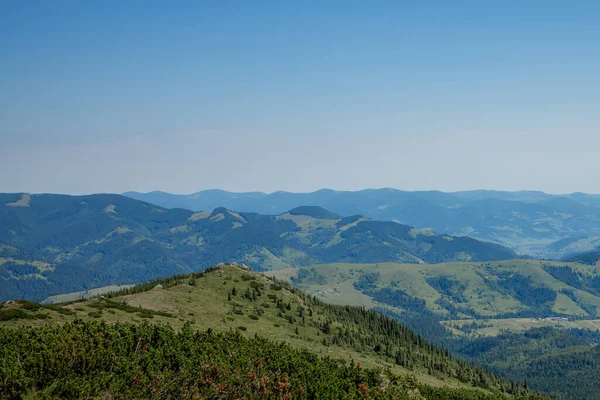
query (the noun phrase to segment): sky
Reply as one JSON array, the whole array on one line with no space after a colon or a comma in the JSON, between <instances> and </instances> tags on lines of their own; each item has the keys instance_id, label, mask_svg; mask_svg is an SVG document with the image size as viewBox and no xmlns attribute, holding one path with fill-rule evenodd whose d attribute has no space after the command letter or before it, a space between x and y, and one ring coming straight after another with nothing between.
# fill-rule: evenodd
<instances>
[{"instance_id":1,"label":"sky","mask_svg":"<svg viewBox=\"0 0 600 400\"><path fill-rule=\"evenodd\" d=\"M600 2L583 0L425 1L136 1L5 0L0 2L0 192L87 193L161 190L179 194L215 188L237 191L313 191L324 187L341 190L388 187L406 190L540 190L552 193L600 192Z\"/></svg>"}]
</instances>

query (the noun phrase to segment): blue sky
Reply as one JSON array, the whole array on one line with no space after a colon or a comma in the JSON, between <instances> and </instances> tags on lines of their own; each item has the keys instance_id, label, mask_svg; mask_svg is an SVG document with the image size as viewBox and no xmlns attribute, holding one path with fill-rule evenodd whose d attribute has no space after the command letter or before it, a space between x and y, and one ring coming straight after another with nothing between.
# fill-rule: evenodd
<instances>
[{"instance_id":1,"label":"blue sky","mask_svg":"<svg viewBox=\"0 0 600 400\"><path fill-rule=\"evenodd\" d=\"M484 188L504 190L535 189L556 193L579 191L600 193L600 174L597 161L600 144L600 1L381 1L284 2L280 1L11 1L0 1L0 191L81 193L161 190L184 193L205 189L307 191L325 187L350 190L371 187L453 190Z\"/></svg>"}]
</instances>

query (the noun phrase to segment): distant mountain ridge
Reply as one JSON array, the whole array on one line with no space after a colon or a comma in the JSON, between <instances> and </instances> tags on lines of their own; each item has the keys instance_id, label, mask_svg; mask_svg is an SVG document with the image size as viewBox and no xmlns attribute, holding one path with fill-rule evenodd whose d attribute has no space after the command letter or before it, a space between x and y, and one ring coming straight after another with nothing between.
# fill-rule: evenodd
<instances>
[{"instance_id":1,"label":"distant mountain ridge","mask_svg":"<svg viewBox=\"0 0 600 400\"><path fill-rule=\"evenodd\" d=\"M195 212L183 209L167 209L119 195L103 194L82 196L12 194L0 194L0 299L23 298L42 300L51 295L85 290L106 285L138 283L161 276L197 271L220 262L242 261L255 269L276 269L332 262L379 262L434 263L448 261L481 261L516 258L515 252L501 246L464 237L457 237L420 230L393 222L374 221L360 216L341 217L319 207L303 206L275 216L237 212L220 207L208 212Z\"/></svg>"},{"instance_id":2,"label":"distant mountain ridge","mask_svg":"<svg viewBox=\"0 0 600 400\"><path fill-rule=\"evenodd\" d=\"M323 189L310 193L293 193L280 191L268 194L260 192L234 193L221 190L207 190L188 195L175 195L163 192L125 192L125 196L159 205L168 208L184 208L197 211L210 210L220 206L245 212L255 212L263 214L279 214L300 206L320 206L331 212L342 216L363 215L373 220L393 221L423 229L429 229L454 235L468 236L505 245L524 255L528 254L538 257L560 259L567 255L594 249L593 241L600 237L600 195L580 193L553 195L537 191L526 191L510 192L487 190L477 190L447 193L438 191L418 191L412 192L393 189L371 189L356 191L338 191ZM559 242L568 238L588 238L575 245L561 247Z\"/></svg>"}]
</instances>

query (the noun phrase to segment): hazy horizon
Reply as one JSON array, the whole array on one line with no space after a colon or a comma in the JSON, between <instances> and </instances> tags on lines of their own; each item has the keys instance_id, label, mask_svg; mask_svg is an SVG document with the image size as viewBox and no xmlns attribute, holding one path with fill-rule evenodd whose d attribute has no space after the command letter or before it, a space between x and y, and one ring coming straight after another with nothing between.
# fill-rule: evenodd
<instances>
[{"instance_id":1,"label":"hazy horizon","mask_svg":"<svg viewBox=\"0 0 600 400\"><path fill-rule=\"evenodd\" d=\"M327 187L323 187L315 190L303 191L277 190L271 191L249 190L251 191L230 190L219 188L207 188L189 192L170 192L158 189L145 191L129 190L119 192L95 191L89 192L65 192L21 191L0 191L0 193L26 193L35 195L38 194L61 194L77 196L82 195L105 194L115 194L138 193L146 194L153 193L161 193L184 196L209 191L222 191L237 194L257 193L269 195L276 193L283 193L306 194L321 191L346 192L356 192L374 190L389 190L409 192L427 192L458 193L476 191L501 192L514 193L524 192L541 193L555 196L570 195L577 193L596 196L600 196L600 193L582 192L581 191L564 193L555 193L537 190L522 189L518 190L475 189L446 191L435 189L407 190L401 188L385 187L371 187L349 190L336 189Z\"/></svg>"},{"instance_id":2,"label":"hazy horizon","mask_svg":"<svg viewBox=\"0 0 600 400\"><path fill-rule=\"evenodd\" d=\"M186 1L170 4L156 1L106 2L46 1L2 2L0 11L0 192L88 193L162 190L171 193L191 193L212 187L235 191L277 191L310 192L327 186L338 190L358 190L367 187L390 187L405 190L536 190L552 193L600 193L600 175L596 160L600 141L600 52L595 50L600 33L600 2L582 1L574 5L561 1L535 1L525 2L385 2L378 4L333 1L323 4L268 2L201 3Z\"/></svg>"}]
</instances>

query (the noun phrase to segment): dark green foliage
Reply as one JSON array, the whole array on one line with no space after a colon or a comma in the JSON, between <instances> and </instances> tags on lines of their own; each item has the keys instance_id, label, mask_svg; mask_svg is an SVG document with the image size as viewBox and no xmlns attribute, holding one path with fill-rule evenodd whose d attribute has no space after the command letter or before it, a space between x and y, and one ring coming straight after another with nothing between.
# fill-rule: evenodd
<instances>
[{"instance_id":1,"label":"dark green foliage","mask_svg":"<svg viewBox=\"0 0 600 400\"><path fill-rule=\"evenodd\" d=\"M445 326L440 323L440 317L432 313L427 310L415 312L410 311L405 311L401 313L394 312L387 308L377 307L372 310L388 316L406 326L413 331L427 340L441 346L448 346L454 338L452 334Z\"/></svg>"},{"instance_id":2,"label":"dark green foliage","mask_svg":"<svg viewBox=\"0 0 600 400\"><path fill-rule=\"evenodd\" d=\"M102 315L102 311L92 311L94 312L90 312L89 311L88 316L95 318L100 318Z\"/></svg>"},{"instance_id":3,"label":"dark green foliage","mask_svg":"<svg viewBox=\"0 0 600 400\"><path fill-rule=\"evenodd\" d=\"M316 327L320 330L323 344L328 345L332 344L344 347L350 347L360 352L371 352L378 345L382 348L381 353L398 364L410 369L424 368L453 377L463 382L495 390L510 391L511 383L467 362L451 358L445 348L433 345L421 336L387 316L374 311L356 307L334 305L323 303L314 298L306 296L298 289L292 287L286 283L277 281L279 285L303 298L310 317L317 314L312 312L313 308L318 309L321 317L318 321L307 319L307 325ZM275 299L277 306L284 312L287 308L287 304ZM280 313L281 317L292 323L293 316ZM435 319L435 326L445 331Z\"/></svg>"},{"instance_id":4,"label":"dark green foliage","mask_svg":"<svg viewBox=\"0 0 600 400\"><path fill-rule=\"evenodd\" d=\"M577 262L589 265L593 265L600 261L600 251L595 250L593 251L587 252L577 255L568 257L563 261L572 262Z\"/></svg>"},{"instance_id":5,"label":"dark green foliage","mask_svg":"<svg viewBox=\"0 0 600 400\"><path fill-rule=\"evenodd\" d=\"M464 290L466 289L466 285L461 283L457 280L451 279L445 276L441 276L439 277L431 278L427 278L426 281L427 283L439 292L445 295L450 299L455 302L461 303L466 301L463 295Z\"/></svg>"},{"instance_id":6,"label":"dark green foliage","mask_svg":"<svg viewBox=\"0 0 600 400\"><path fill-rule=\"evenodd\" d=\"M362 292L370 296L375 300L395 307L398 307L415 312L421 312L426 310L426 305L425 300L410 296L401 290L395 290L388 288L385 288L376 290L364 291Z\"/></svg>"},{"instance_id":7,"label":"dark green foliage","mask_svg":"<svg viewBox=\"0 0 600 400\"><path fill-rule=\"evenodd\" d=\"M490 327L494 326L492 325L494 324L477 321L472 321L474 322L462 324L458 329L467 334L472 333L477 330L484 328Z\"/></svg>"},{"instance_id":8,"label":"dark green foliage","mask_svg":"<svg viewBox=\"0 0 600 400\"><path fill-rule=\"evenodd\" d=\"M26 310L15 308L11 308L13 309L4 309L0 310L0 321L7 321L15 319L32 319L34 318L32 314L25 311Z\"/></svg>"},{"instance_id":9,"label":"dark green foliage","mask_svg":"<svg viewBox=\"0 0 600 400\"><path fill-rule=\"evenodd\" d=\"M43 306L37 303L28 301L19 300L7 307L3 305L0 308L0 321L8 321L18 319L45 319L49 318L47 314L40 312L35 312L44 309L52 308L48 306Z\"/></svg>"},{"instance_id":10,"label":"dark green foliage","mask_svg":"<svg viewBox=\"0 0 600 400\"><path fill-rule=\"evenodd\" d=\"M375 289L377 286L377 282L381 275L377 272L374 273L364 273L359 277L358 281L353 284L356 289L362 291Z\"/></svg>"},{"instance_id":11,"label":"dark green foliage","mask_svg":"<svg viewBox=\"0 0 600 400\"><path fill-rule=\"evenodd\" d=\"M57 312L63 315L72 315L76 314L75 312L69 309L62 307L54 305L48 305L43 307Z\"/></svg>"},{"instance_id":12,"label":"dark green foliage","mask_svg":"<svg viewBox=\"0 0 600 400\"><path fill-rule=\"evenodd\" d=\"M583 274L582 272L575 270L568 265L562 266L553 266L547 264L543 266L546 271L554 277L575 288L600 296L600 276L592 275L594 276Z\"/></svg>"},{"instance_id":13,"label":"dark green foliage","mask_svg":"<svg viewBox=\"0 0 600 400\"><path fill-rule=\"evenodd\" d=\"M38 303L33 302L31 301L21 300L17 300L16 303L17 304L23 309L31 311L36 311L38 310L43 307Z\"/></svg>"},{"instance_id":14,"label":"dark green foliage","mask_svg":"<svg viewBox=\"0 0 600 400\"><path fill-rule=\"evenodd\" d=\"M154 315L158 315L168 317L173 317L175 316L167 312L162 311L158 311L136 307L131 306L123 302L116 302L109 299L98 299L91 301L88 305L89 307L94 308L98 310L109 309L116 309L124 311L130 313L137 313L143 317L150 318Z\"/></svg>"},{"instance_id":15,"label":"dark green foliage","mask_svg":"<svg viewBox=\"0 0 600 400\"><path fill-rule=\"evenodd\" d=\"M313 282L319 284L325 284L327 281L325 277L319 274L317 268L305 268L299 269L296 277L292 277L291 279L294 284L299 285L306 282Z\"/></svg>"},{"instance_id":16,"label":"dark green foliage","mask_svg":"<svg viewBox=\"0 0 600 400\"><path fill-rule=\"evenodd\" d=\"M598 317L598 311L596 306L594 305L582 302L580 297L571 289L561 289L560 292L568 297L576 303L586 312L587 312L589 316L594 317Z\"/></svg>"},{"instance_id":17,"label":"dark green foliage","mask_svg":"<svg viewBox=\"0 0 600 400\"><path fill-rule=\"evenodd\" d=\"M517 299L525 305L532 309L526 311L522 316L545 316L552 313L552 303L556 300L557 292L547 287L535 285L531 277L510 272L497 273L498 279L494 280L486 280L486 284L491 288L501 293L509 294ZM503 315L503 317L508 317L508 315Z\"/></svg>"},{"instance_id":18,"label":"dark green foliage","mask_svg":"<svg viewBox=\"0 0 600 400\"><path fill-rule=\"evenodd\" d=\"M37 398L94 398L98 397L120 399L144 398L165 399L200 398L246 398L351 399L369 397L388 399L414 399L419 392L429 400L470 399L478 400L505 399L505 395L469 389L434 388L421 385L411 378L399 378L387 372L363 368L353 363L344 363L257 337L249 340L238 333L197 332L187 325L178 333L166 325L132 324L109 325L102 322L86 322L77 321L56 327L30 328L15 330L0 328L0 397L19 398L28 393L34 393ZM528 393L524 388L518 388L522 399L538 399L537 395Z\"/></svg>"},{"instance_id":19,"label":"dark green foliage","mask_svg":"<svg viewBox=\"0 0 600 400\"><path fill-rule=\"evenodd\" d=\"M399 307L411 312L428 313L425 301L421 299L411 296L401 290L388 288L377 289L377 283L380 277L380 273L376 272L374 273L363 273L353 285L358 290L379 302L387 304L394 307Z\"/></svg>"},{"instance_id":20,"label":"dark green foliage","mask_svg":"<svg viewBox=\"0 0 600 400\"><path fill-rule=\"evenodd\" d=\"M580 329L569 330L545 327L528 330L523 333L505 333L495 337L487 337L476 339L463 346L456 346L456 350L479 364L488 365L494 370L509 378L521 380L525 379L534 390L565 396L565 398L581 400L600 398L600 349L594 345L600 342L600 332Z\"/></svg>"}]
</instances>

